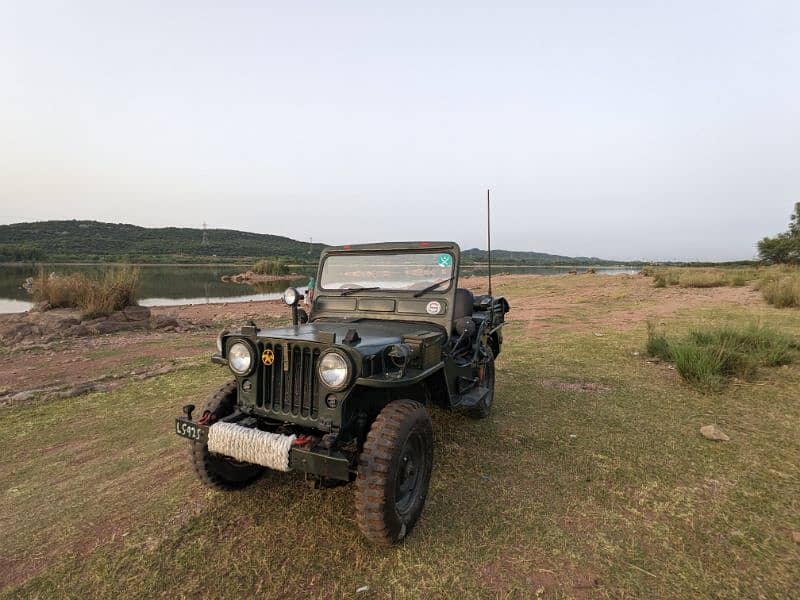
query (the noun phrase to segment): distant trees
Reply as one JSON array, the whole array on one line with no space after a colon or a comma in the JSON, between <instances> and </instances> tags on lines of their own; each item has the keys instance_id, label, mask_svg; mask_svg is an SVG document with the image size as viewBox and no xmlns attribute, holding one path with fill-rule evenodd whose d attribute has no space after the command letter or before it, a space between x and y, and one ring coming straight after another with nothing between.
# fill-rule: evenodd
<instances>
[{"instance_id":1,"label":"distant trees","mask_svg":"<svg viewBox=\"0 0 800 600\"><path fill-rule=\"evenodd\" d=\"M794 204L794 212L790 217L789 230L774 237L766 237L758 242L758 248L759 254L762 260L772 263L781 264L795 264L800 263L800 202Z\"/></svg>"},{"instance_id":2,"label":"distant trees","mask_svg":"<svg viewBox=\"0 0 800 600\"><path fill-rule=\"evenodd\" d=\"M0 244L0 261L15 262L33 261L44 260L45 254L39 247L29 244Z\"/></svg>"}]
</instances>

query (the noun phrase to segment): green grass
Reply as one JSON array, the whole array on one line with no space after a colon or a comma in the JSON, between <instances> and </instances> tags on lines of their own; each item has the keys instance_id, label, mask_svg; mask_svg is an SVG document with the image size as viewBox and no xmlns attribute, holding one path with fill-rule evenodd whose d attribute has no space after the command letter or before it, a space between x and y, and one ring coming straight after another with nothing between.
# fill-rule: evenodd
<instances>
[{"instance_id":1,"label":"green grass","mask_svg":"<svg viewBox=\"0 0 800 600\"><path fill-rule=\"evenodd\" d=\"M480 422L434 409L434 471L425 511L415 531L401 547L385 549L367 545L354 525L351 486L315 491L297 475L272 473L245 491L228 494L207 491L194 480L186 458L186 443L172 433L172 419L188 401L196 403L228 377L224 369L203 365L80 398L0 409L0 532L0 577L15 576L1 595L17 598L84 597L217 597L536 598L583 598L792 597L797 590L800 555L790 532L800 530L799 366L763 370L757 384L746 382L709 397L682 383L666 363L651 364L636 353L647 341L643 327L605 329L601 338L586 330L562 328L532 334L525 323L511 321L506 330L507 342L497 364L497 393L492 417ZM754 309L708 306L671 315L670 331L688 340L693 332L748 331ZM759 318L772 329L800 335L800 313L759 306ZM698 427L715 422L732 437L729 443L712 443L699 436ZM724 335L725 343L764 349L763 335ZM531 292L518 282L497 288L520 307ZM548 381L597 383L603 391L589 392L543 384ZM564 282L532 282L558 293L576 284L564 277Z\"/></svg>"},{"instance_id":2,"label":"green grass","mask_svg":"<svg viewBox=\"0 0 800 600\"><path fill-rule=\"evenodd\" d=\"M646 348L647 355L674 363L677 372L690 384L702 391L720 391L733 378L751 381L757 378L759 366L772 367L792 364L800 354L800 343L796 338L763 326L751 324L746 326L722 326L691 331L687 337L671 340L648 322Z\"/></svg>"},{"instance_id":3,"label":"green grass","mask_svg":"<svg viewBox=\"0 0 800 600\"><path fill-rule=\"evenodd\" d=\"M751 267L719 268L678 267L674 268L652 268L642 271L645 275L653 277L654 287L661 288L672 286L678 286L686 288L706 288L730 286L737 287L743 286L759 277L759 270Z\"/></svg>"}]
</instances>

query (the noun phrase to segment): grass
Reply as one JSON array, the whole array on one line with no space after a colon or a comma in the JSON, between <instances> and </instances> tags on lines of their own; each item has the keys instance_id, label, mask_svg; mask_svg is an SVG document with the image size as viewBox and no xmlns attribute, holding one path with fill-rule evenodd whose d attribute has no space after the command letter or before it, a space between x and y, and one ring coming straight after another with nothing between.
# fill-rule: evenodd
<instances>
[{"instance_id":1,"label":"grass","mask_svg":"<svg viewBox=\"0 0 800 600\"><path fill-rule=\"evenodd\" d=\"M80 273L63 276L52 275L46 276L44 270L40 269L39 274L33 284L32 291L35 302L46 302L53 308L79 308L85 318L91 318L108 315L135 303L139 272L136 268L124 267L106 270L102 275L92 276Z\"/></svg>"},{"instance_id":2,"label":"grass","mask_svg":"<svg viewBox=\"0 0 800 600\"><path fill-rule=\"evenodd\" d=\"M706 288L730 286L740 287L758 278L759 274L758 268L703 268L685 267L683 268L669 268L665 269L651 268L642 271L645 275L654 277L654 287L661 288L672 286L678 286L686 288Z\"/></svg>"},{"instance_id":3,"label":"grass","mask_svg":"<svg viewBox=\"0 0 800 600\"><path fill-rule=\"evenodd\" d=\"M645 348L648 355L673 363L680 376L691 385L701 391L720 391L733 378L751 381L757 377L759 366L773 367L791 364L800 354L800 343L793 337L766 327L752 324L743 327L727 326L693 330L686 338L670 340L663 332L659 332L652 324L648 322L648 334Z\"/></svg>"},{"instance_id":4,"label":"grass","mask_svg":"<svg viewBox=\"0 0 800 600\"><path fill-rule=\"evenodd\" d=\"M196 482L186 461L186 443L172 433L172 419L187 402L197 403L228 377L224 369L203 364L107 392L49 403L0 408L0 532L0 595L11 598L88 597L220 597L531 598L580 598L793 597L797 592L800 555L790 533L800 530L800 439L798 435L800 366L764 370L761 382L731 386L713 399L677 382L674 372L635 355L646 341L641 321L625 327L580 327L576 323L532 331L535 321L525 321L513 310L498 368L495 406L491 418L479 422L434 409L434 472L423 518L403 546L387 549L367 545L357 531L352 512L352 487L311 490L298 475L271 473L247 490L228 494L209 492ZM800 314L775 308L715 305L708 300L701 308L681 309L669 316L670 330L688 338L692 331L747 330L755 309L766 326L800 335ZM593 289L595 297L613 286L650 291L638 304L659 308L661 295L637 279L601 278L575 282L573 278L522 278L495 285L518 308L541 293L561 305L573 289ZM716 423L732 437L729 443L712 443L699 436L699 426ZM544 381L595 382L603 391L589 392L548 384ZM575 307L594 319L597 306L585 303ZM614 306L629 310L623 297Z\"/></svg>"},{"instance_id":5,"label":"grass","mask_svg":"<svg viewBox=\"0 0 800 600\"><path fill-rule=\"evenodd\" d=\"M282 275L290 273L288 266L283 260L275 260L263 259L258 261L253 265L252 270L255 273L265 275Z\"/></svg>"},{"instance_id":6,"label":"grass","mask_svg":"<svg viewBox=\"0 0 800 600\"><path fill-rule=\"evenodd\" d=\"M800 270L794 269L790 270L785 268L772 270L763 275L758 283L758 286L765 300L770 304L778 308L800 308Z\"/></svg>"}]
</instances>

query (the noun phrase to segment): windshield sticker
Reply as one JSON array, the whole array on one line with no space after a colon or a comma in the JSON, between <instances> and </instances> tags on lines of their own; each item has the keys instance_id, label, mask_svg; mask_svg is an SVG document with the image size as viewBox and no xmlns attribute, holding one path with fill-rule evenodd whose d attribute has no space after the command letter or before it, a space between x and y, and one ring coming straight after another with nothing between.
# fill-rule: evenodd
<instances>
[{"instance_id":1,"label":"windshield sticker","mask_svg":"<svg viewBox=\"0 0 800 600\"><path fill-rule=\"evenodd\" d=\"M442 310L442 306L440 302L436 301L432 301L427 304L426 309L427 313L431 315L438 315Z\"/></svg>"},{"instance_id":2,"label":"windshield sticker","mask_svg":"<svg viewBox=\"0 0 800 600\"><path fill-rule=\"evenodd\" d=\"M448 267L452 265L452 255L445 253L439 256L437 262L439 266L444 268Z\"/></svg>"}]
</instances>

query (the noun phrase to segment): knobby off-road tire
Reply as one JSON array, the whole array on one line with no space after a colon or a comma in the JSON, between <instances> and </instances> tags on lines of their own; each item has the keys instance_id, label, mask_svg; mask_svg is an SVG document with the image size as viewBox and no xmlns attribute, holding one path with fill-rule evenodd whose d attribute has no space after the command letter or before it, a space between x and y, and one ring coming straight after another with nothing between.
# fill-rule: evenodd
<instances>
[{"instance_id":1,"label":"knobby off-road tire","mask_svg":"<svg viewBox=\"0 0 800 600\"><path fill-rule=\"evenodd\" d=\"M433 436L430 416L422 404L409 400L396 400L385 406L372 425L360 457L355 489L356 520L362 532L372 542L385 545L398 543L411 532L423 509L428 491L433 459Z\"/></svg>"},{"instance_id":2,"label":"knobby off-road tire","mask_svg":"<svg viewBox=\"0 0 800 600\"><path fill-rule=\"evenodd\" d=\"M480 385L484 386L489 388L489 392L483 400L476 406L467 412L468 416L475 419L482 419L489 416L493 404L495 383L495 370L494 355L491 347L486 346L484 350L485 359L482 368Z\"/></svg>"},{"instance_id":3,"label":"knobby off-road tire","mask_svg":"<svg viewBox=\"0 0 800 600\"><path fill-rule=\"evenodd\" d=\"M191 442L190 453L190 459L196 474L200 481L207 486L222 491L228 491L245 487L257 479L263 472L263 466L240 462L217 454L210 453L206 443ZM208 411L215 415L216 419L231 413L236 402L237 385L234 380L220 387L208 400L202 409L201 416Z\"/></svg>"}]
</instances>

